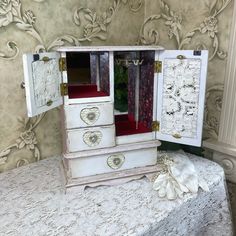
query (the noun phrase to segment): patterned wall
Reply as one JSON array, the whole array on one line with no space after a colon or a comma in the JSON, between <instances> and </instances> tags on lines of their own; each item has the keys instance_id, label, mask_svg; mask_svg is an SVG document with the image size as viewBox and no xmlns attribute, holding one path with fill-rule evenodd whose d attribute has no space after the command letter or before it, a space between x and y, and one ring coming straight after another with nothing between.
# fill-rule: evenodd
<instances>
[{"instance_id":1,"label":"patterned wall","mask_svg":"<svg viewBox=\"0 0 236 236\"><path fill-rule=\"evenodd\" d=\"M158 0L154 1L148 0L79 0L50 0L0 0L0 7L0 79L1 83L0 92L0 172L4 171L57 154L61 153L60 114L58 108L32 119L28 119L26 113L26 107L24 91L20 86L23 80L22 53L29 52L52 51L61 46L70 45L117 45L152 44L161 45L169 49L210 49L208 81L206 97L204 137L217 137L222 98L224 70L226 64L228 40L232 13L232 0L177 0Z\"/></svg>"}]
</instances>

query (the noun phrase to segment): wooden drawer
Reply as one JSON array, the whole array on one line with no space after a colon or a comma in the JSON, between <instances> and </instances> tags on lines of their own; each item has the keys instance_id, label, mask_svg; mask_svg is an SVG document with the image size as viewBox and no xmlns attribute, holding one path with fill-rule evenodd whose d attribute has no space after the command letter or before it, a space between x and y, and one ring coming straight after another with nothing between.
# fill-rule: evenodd
<instances>
[{"instance_id":1,"label":"wooden drawer","mask_svg":"<svg viewBox=\"0 0 236 236\"><path fill-rule=\"evenodd\" d=\"M75 178L89 176L106 173L112 173L116 171L125 170L139 167L143 167L153 165L155 165L157 161L157 150L156 146L151 148L148 148L130 151L119 152L115 153L92 156L74 158L70 159L66 159L70 175L71 178Z\"/></svg>"},{"instance_id":2,"label":"wooden drawer","mask_svg":"<svg viewBox=\"0 0 236 236\"><path fill-rule=\"evenodd\" d=\"M105 125L110 125L114 123L113 104L114 103L109 102L105 102L103 103L79 104L70 105L64 106L65 125L66 129L69 129L87 127Z\"/></svg>"},{"instance_id":3,"label":"wooden drawer","mask_svg":"<svg viewBox=\"0 0 236 236\"><path fill-rule=\"evenodd\" d=\"M66 149L67 152L75 152L79 151L96 149L108 147L111 147L115 145L115 128L114 124L109 126L105 126L88 128L84 128L69 130L65 131L67 132Z\"/></svg>"}]
</instances>

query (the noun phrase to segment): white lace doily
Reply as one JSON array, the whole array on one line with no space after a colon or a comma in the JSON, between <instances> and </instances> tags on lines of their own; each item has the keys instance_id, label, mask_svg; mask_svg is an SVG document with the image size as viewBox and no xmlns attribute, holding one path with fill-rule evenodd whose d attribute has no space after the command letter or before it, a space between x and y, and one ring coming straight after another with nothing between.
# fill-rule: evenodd
<instances>
[{"instance_id":1,"label":"white lace doily","mask_svg":"<svg viewBox=\"0 0 236 236\"><path fill-rule=\"evenodd\" d=\"M232 228L225 187L223 169L214 163L192 155L190 158L193 162L198 172L207 183L209 187L210 191L206 192L200 190L197 194L187 194L181 199L170 201L159 198L156 191L152 189L152 184L147 179L143 179L116 186L106 187L90 188L86 189L84 193L78 193L76 189L65 195L62 186L59 167L60 163L60 157L52 158L7 172L0 175L0 235L21 236L30 236L34 235L41 236L70 236L74 235L79 236L124 236L128 235L173 236L183 235L190 236L197 235L202 236L206 235L213 236L227 236L232 235Z\"/></svg>"}]
</instances>

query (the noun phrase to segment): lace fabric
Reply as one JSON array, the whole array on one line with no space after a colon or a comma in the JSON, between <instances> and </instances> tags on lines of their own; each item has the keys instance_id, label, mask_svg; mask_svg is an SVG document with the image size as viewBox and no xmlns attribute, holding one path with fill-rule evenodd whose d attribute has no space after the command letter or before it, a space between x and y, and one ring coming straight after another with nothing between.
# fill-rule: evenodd
<instances>
[{"instance_id":1,"label":"lace fabric","mask_svg":"<svg viewBox=\"0 0 236 236\"><path fill-rule=\"evenodd\" d=\"M228 236L233 235L232 230L232 226L225 185L224 173L221 167L214 163L196 156L189 155L190 160L193 162L198 172L207 183L210 190L208 193L201 190L195 194L185 194L182 199L177 199L173 201L159 198L156 191L152 189L152 184L146 178L139 180L116 186L91 188L87 188L84 192L80 192L76 187L64 195L62 181L60 174L60 157L51 158L23 167L4 173L0 175L0 205L1 209L0 214L0 235L49 236L55 235L98 236L140 235L163 236L209 236Z\"/></svg>"}]
</instances>

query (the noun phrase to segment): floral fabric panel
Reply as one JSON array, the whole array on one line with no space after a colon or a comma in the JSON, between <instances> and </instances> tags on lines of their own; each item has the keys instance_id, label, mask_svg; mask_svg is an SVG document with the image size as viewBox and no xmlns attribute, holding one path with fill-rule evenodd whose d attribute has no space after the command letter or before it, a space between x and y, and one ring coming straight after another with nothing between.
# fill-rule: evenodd
<instances>
[{"instance_id":1,"label":"floral fabric panel","mask_svg":"<svg viewBox=\"0 0 236 236\"><path fill-rule=\"evenodd\" d=\"M90 54L90 68L91 72L90 70L91 76L91 84L96 84L96 75L97 71L96 66L96 57L98 57L94 54Z\"/></svg>"},{"instance_id":2,"label":"floral fabric panel","mask_svg":"<svg viewBox=\"0 0 236 236\"><path fill-rule=\"evenodd\" d=\"M60 77L61 77L60 73L58 69L58 62L56 59L52 59L47 62L41 61L36 61L32 63L32 71L33 77L34 93L35 103L37 107L40 107L46 105L48 101L54 101L60 98Z\"/></svg>"},{"instance_id":3,"label":"floral fabric panel","mask_svg":"<svg viewBox=\"0 0 236 236\"><path fill-rule=\"evenodd\" d=\"M164 63L163 80L163 84L161 126L161 132L169 135L178 134L184 137L194 138L197 137L197 129L199 92L200 81L201 63L201 59L185 59L181 60L177 59L165 59Z\"/></svg>"},{"instance_id":4,"label":"floral fabric panel","mask_svg":"<svg viewBox=\"0 0 236 236\"><path fill-rule=\"evenodd\" d=\"M105 52L100 54L100 58L99 62L100 66L100 73L99 71L100 79L100 89L108 95L110 95L110 91L109 76L109 53L107 52ZM96 64L97 62L97 58L98 54L90 54L90 59L91 77L91 84L96 84L97 73L97 68Z\"/></svg>"},{"instance_id":5,"label":"floral fabric panel","mask_svg":"<svg viewBox=\"0 0 236 236\"><path fill-rule=\"evenodd\" d=\"M100 56L100 70L101 80L100 84L101 88L101 91L103 91L109 95L110 93L109 75L109 54L110 53L106 52Z\"/></svg>"},{"instance_id":6,"label":"floral fabric panel","mask_svg":"<svg viewBox=\"0 0 236 236\"><path fill-rule=\"evenodd\" d=\"M143 62L140 69L141 73L139 93L140 94L139 99L139 105L140 103L139 110L139 117L141 122L143 122L144 126L148 128L151 128L152 123L153 111L153 95L154 75L154 58L155 54L154 51L147 51L145 52L141 52L141 58Z\"/></svg>"},{"instance_id":7,"label":"floral fabric panel","mask_svg":"<svg viewBox=\"0 0 236 236\"><path fill-rule=\"evenodd\" d=\"M128 69L128 114L132 116L135 116L135 82L137 74L136 67L134 65L130 65Z\"/></svg>"}]
</instances>

